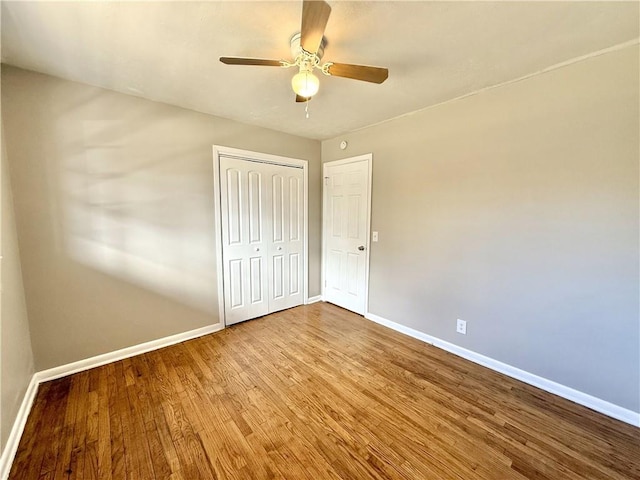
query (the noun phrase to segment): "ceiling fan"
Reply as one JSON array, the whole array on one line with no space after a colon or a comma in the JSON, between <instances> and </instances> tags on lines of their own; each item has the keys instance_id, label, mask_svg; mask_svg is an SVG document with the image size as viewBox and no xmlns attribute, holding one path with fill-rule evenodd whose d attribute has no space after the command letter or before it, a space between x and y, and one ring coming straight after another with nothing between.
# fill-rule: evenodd
<instances>
[{"instance_id":1,"label":"ceiling fan","mask_svg":"<svg viewBox=\"0 0 640 480\"><path fill-rule=\"evenodd\" d=\"M220 61L225 64L235 65L274 66L285 68L296 67L300 70L292 79L292 87L296 95L296 102L306 102L317 93L319 88L319 79L312 73L315 69L320 70L324 75L341 77L365 81L380 84L388 78L388 69L377 67L330 62L320 64L326 42L324 32L332 9L324 0L303 0L301 31L293 36L290 42L293 61L230 57L220 57Z\"/></svg>"}]
</instances>

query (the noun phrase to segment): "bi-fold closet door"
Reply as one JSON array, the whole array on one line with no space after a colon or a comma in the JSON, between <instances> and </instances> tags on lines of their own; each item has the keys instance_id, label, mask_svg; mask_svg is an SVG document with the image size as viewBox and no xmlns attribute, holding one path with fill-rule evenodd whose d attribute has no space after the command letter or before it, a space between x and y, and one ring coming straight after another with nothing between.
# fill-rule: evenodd
<instances>
[{"instance_id":1,"label":"bi-fold closet door","mask_svg":"<svg viewBox=\"0 0 640 480\"><path fill-rule=\"evenodd\" d=\"M232 324L298 305L303 304L304 240L304 185L302 168L228 157L220 155L220 179L224 305L226 325Z\"/></svg>"}]
</instances>

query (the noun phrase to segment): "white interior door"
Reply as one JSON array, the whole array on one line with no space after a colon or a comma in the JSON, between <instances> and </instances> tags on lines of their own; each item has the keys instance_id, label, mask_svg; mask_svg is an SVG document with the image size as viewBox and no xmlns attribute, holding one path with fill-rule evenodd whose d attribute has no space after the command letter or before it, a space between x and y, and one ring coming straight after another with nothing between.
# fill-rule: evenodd
<instances>
[{"instance_id":1,"label":"white interior door","mask_svg":"<svg viewBox=\"0 0 640 480\"><path fill-rule=\"evenodd\" d=\"M324 209L324 288L323 299L327 301L360 314L364 314L366 310L368 286L371 168L372 155L367 155L324 164L324 193L323 197Z\"/></svg>"},{"instance_id":2,"label":"white interior door","mask_svg":"<svg viewBox=\"0 0 640 480\"><path fill-rule=\"evenodd\" d=\"M220 193L224 306L225 323L229 325L276 311L302 304L304 299L304 180L301 168L220 156Z\"/></svg>"}]
</instances>

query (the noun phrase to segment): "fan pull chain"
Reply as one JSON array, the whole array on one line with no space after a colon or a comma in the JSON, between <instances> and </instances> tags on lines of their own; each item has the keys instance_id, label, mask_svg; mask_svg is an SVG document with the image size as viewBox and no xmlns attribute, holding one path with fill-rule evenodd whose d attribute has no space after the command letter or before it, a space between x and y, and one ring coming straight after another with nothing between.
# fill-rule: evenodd
<instances>
[{"instance_id":1,"label":"fan pull chain","mask_svg":"<svg viewBox=\"0 0 640 480\"><path fill-rule=\"evenodd\" d=\"M305 113L306 119L309 119L309 113L308 109L309 103L309 99L307 99L307 101L305 103Z\"/></svg>"}]
</instances>

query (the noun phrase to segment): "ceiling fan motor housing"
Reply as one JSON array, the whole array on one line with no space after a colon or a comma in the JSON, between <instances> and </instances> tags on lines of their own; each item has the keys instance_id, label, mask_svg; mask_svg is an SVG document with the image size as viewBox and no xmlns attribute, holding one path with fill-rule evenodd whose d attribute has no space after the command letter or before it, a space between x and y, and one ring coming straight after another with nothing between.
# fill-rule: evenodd
<instances>
[{"instance_id":1,"label":"ceiling fan motor housing","mask_svg":"<svg viewBox=\"0 0 640 480\"><path fill-rule=\"evenodd\" d=\"M300 55L304 53L308 55L313 55L308 52L305 52L301 46L301 33L297 32L292 36L290 42L292 59L296 59ZM327 39L323 36L317 51L315 55L320 61L322 58L324 53L324 49L327 43Z\"/></svg>"}]
</instances>

